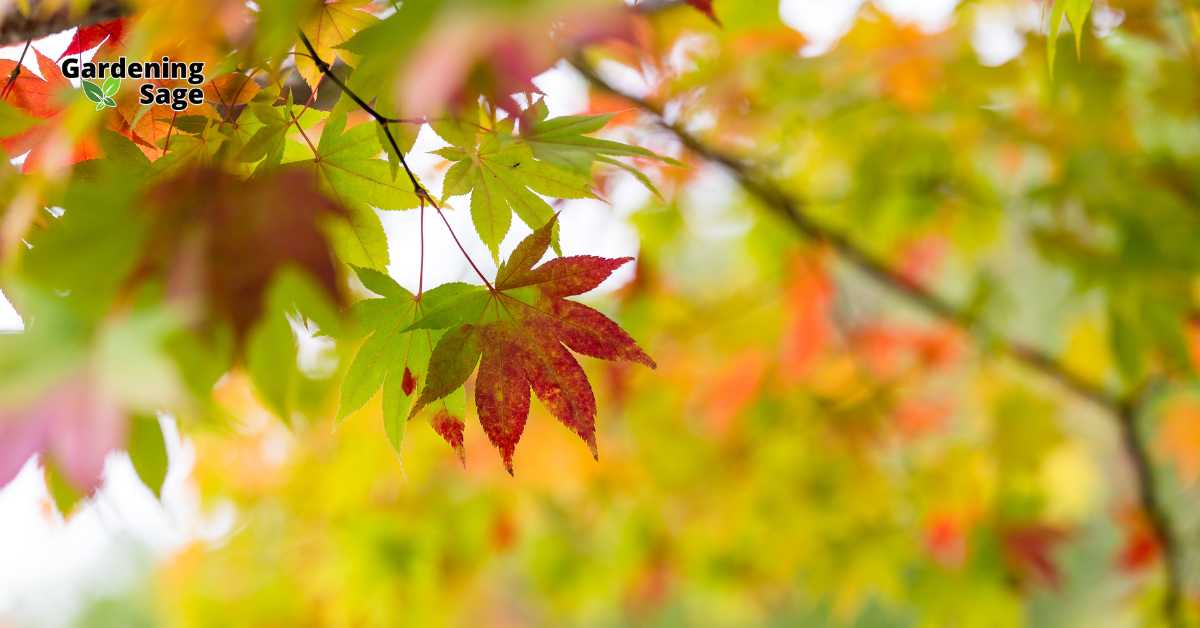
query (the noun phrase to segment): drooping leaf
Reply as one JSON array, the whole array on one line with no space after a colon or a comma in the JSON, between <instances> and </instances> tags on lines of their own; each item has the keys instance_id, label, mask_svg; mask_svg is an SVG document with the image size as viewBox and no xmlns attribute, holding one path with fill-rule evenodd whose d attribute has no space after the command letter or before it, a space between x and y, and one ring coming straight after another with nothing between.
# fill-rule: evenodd
<instances>
[{"instance_id":1,"label":"drooping leaf","mask_svg":"<svg viewBox=\"0 0 1200 628\"><path fill-rule=\"evenodd\" d=\"M436 433L440 436L454 449L461 463L465 466L464 431L465 425L461 418L454 415L445 409L440 409L431 419L431 424Z\"/></svg>"},{"instance_id":2,"label":"drooping leaf","mask_svg":"<svg viewBox=\"0 0 1200 628\"><path fill-rule=\"evenodd\" d=\"M443 398L462 386L474 371L483 349L479 329L472 325L461 325L450 330L443 335L435 347L430 358L428 373L424 387L410 414L414 415L427 404Z\"/></svg>"}]
</instances>

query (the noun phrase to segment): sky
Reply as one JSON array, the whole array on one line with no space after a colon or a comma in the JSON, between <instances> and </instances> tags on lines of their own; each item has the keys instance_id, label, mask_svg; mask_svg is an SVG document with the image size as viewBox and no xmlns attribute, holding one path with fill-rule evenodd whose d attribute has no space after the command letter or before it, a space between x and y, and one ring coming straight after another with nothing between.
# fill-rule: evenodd
<instances>
[{"instance_id":1,"label":"sky","mask_svg":"<svg viewBox=\"0 0 1200 628\"><path fill-rule=\"evenodd\" d=\"M31 460L13 483L0 490L0 609L0 617L9 616L41 626L65 625L85 597L104 594L135 580L153 560L196 540L215 540L232 530L237 516L230 505L203 512L187 479L195 454L186 441L180 439L170 418L163 418L171 467L161 503L140 484L125 454L109 457L105 486L67 522L51 509L37 464ZM644 202L648 193L630 177L615 186L608 201L572 201L562 206L562 241L565 254L585 252L611 257L636 256L639 242L627 216ZM863 4L862 0L780 0L780 14L785 23L805 34L810 43L799 53L814 56L828 50L849 27ZM981 63L999 65L1021 53L1029 15L998 7L990 17L975 24L973 34ZM420 212L381 212L392 253L391 275L415 291ZM441 225L427 224L426 286L474 278ZM553 116L578 113L587 107L587 87L583 79L562 64L538 79ZM878 9L930 32L949 26L957 0L873 0ZM697 203L697 228L717 231L738 227L704 219L705 206L716 212L733 191L729 178L716 170L701 178L691 196L712 202ZM409 161L435 192L440 186L439 158L425 153L443 144L437 136L425 128ZM23 329L20 318L0 293L0 333L15 333ZM490 254L477 238L465 237L463 243L485 273L495 272ZM35 42L38 49L53 58L67 47L70 31ZM457 200L460 211L445 212L457 233L473 233L465 202ZM501 248L505 256L530 230L517 221ZM601 288L610 290L629 280L635 269L626 266ZM20 46L0 49L0 58L19 58Z\"/></svg>"}]
</instances>

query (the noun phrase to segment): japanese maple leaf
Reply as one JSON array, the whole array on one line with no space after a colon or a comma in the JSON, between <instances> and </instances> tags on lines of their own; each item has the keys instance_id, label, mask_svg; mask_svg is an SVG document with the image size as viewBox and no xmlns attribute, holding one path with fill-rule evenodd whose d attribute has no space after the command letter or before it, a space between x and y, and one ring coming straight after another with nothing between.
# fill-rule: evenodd
<instances>
[{"instance_id":1,"label":"japanese maple leaf","mask_svg":"<svg viewBox=\"0 0 1200 628\"><path fill-rule=\"evenodd\" d=\"M114 50L122 44L127 24L126 19L120 18L114 20L78 27L67 49L60 55L59 60L71 55L85 52L104 44L97 53Z\"/></svg>"},{"instance_id":2,"label":"japanese maple leaf","mask_svg":"<svg viewBox=\"0 0 1200 628\"><path fill-rule=\"evenodd\" d=\"M474 396L480 422L491 443L500 451L506 470L512 474L512 456L524 430L533 391L552 415L584 440L594 457L598 457L595 433L596 402L588 378L571 351L600 359L639 362L654 369L655 363L622 328L599 312L566 298L591 290L632 258L609 259L589 256L561 257L533 267L548 251L555 218L521 242L497 275L494 288L468 291L414 323L409 330L450 328L433 349L424 388L411 413L459 389L479 364Z\"/></svg>"},{"instance_id":3,"label":"japanese maple leaf","mask_svg":"<svg viewBox=\"0 0 1200 628\"><path fill-rule=\"evenodd\" d=\"M553 217L553 208L537 194L560 198L588 198L593 196L588 173L569 169L535 158L531 146L511 135L512 120L499 122L493 133L478 133L461 123L439 123L433 128L453 146L435 152L454 163L446 173L443 191L445 198L471 193L471 214L477 233L490 250L494 259L498 259L499 246L510 229L513 213L535 230Z\"/></svg>"},{"instance_id":4,"label":"japanese maple leaf","mask_svg":"<svg viewBox=\"0 0 1200 628\"><path fill-rule=\"evenodd\" d=\"M160 184L150 192L151 227L142 271L160 271L168 277L168 287L175 296L196 299L205 307L209 318L229 322L239 341L259 318L264 308L264 295L278 272L291 265L305 271L335 304L341 301L335 260L324 228L326 221L347 215L344 209L320 193L312 174L298 168L285 168L246 180L213 168L194 168Z\"/></svg>"},{"instance_id":5,"label":"japanese maple leaf","mask_svg":"<svg viewBox=\"0 0 1200 628\"><path fill-rule=\"evenodd\" d=\"M0 144L9 155L17 156L28 152L21 170L28 172L43 164L65 142L70 141L65 134L60 133L60 124L65 108L60 101L61 92L73 90L73 86L62 74L57 64L33 48L42 79L27 70L22 69L6 98L6 102L43 121L19 134L0 140ZM67 163L75 163L99 156L97 144L89 135L73 144L70 155L66 157ZM17 65L15 61L0 59L0 77L8 77Z\"/></svg>"},{"instance_id":6,"label":"japanese maple leaf","mask_svg":"<svg viewBox=\"0 0 1200 628\"><path fill-rule=\"evenodd\" d=\"M361 300L352 307L352 317L367 336L343 378L338 418L339 422L363 406L382 388L382 409L385 431L392 446L399 452L417 390L425 380L431 352L441 335L440 331L426 329L404 334L406 329L429 313L473 290L471 285L460 283L446 284L425 292L418 298L382 272L370 268L354 267L355 273L364 287L381 297ZM457 449L461 446L461 421L452 415L447 408L441 408L431 422L435 430Z\"/></svg>"},{"instance_id":7,"label":"japanese maple leaf","mask_svg":"<svg viewBox=\"0 0 1200 628\"><path fill-rule=\"evenodd\" d=\"M349 229L338 229L334 238L340 258L350 264L375 268L386 268L389 262L389 251L381 220L373 208L384 210L400 210L418 207L419 201L406 179L395 177L387 160L381 158L383 153L373 124L360 124L347 128L347 115L333 113L327 121L312 160L301 162L315 172L322 190L349 212Z\"/></svg>"},{"instance_id":8,"label":"japanese maple leaf","mask_svg":"<svg viewBox=\"0 0 1200 628\"><path fill-rule=\"evenodd\" d=\"M348 53L339 47L359 31L375 22L377 18L366 11L370 4L370 0L325 0L319 9L303 27L303 31L313 45L318 57L323 61L332 65L337 56L347 60ZM296 70L310 87L315 90L322 77L322 73L313 60L304 55L296 55Z\"/></svg>"}]
</instances>

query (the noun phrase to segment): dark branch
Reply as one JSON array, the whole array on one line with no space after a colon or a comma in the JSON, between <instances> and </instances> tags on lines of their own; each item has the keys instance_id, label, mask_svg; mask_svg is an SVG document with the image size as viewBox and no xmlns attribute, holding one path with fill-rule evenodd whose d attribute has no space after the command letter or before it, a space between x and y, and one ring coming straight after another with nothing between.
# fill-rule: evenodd
<instances>
[{"instance_id":1,"label":"dark branch","mask_svg":"<svg viewBox=\"0 0 1200 628\"><path fill-rule=\"evenodd\" d=\"M415 194L424 208L424 203L428 203L436 210L449 231L452 238L470 266L491 292L494 288L472 259L454 232L436 200L424 187L406 162L405 153L400 148L389 127L389 123L401 123L406 121L385 117L353 91L333 72L329 64L320 58L314 47L303 31L298 31L299 37L313 61L323 74L336 85L364 111L368 114L380 125L399 161L411 182Z\"/></svg>"},{"instance_id":2,"label":"dark branch","mask_svg":"<svg viewBox=\"0 0 1200 628\"><path fill-rule=\"evenodd\" d=\"M784 190L737 156L710 145L688 131L681 124L668 122L660 105L623 92L605 81L583 58L577 56L571 61L576 68L595 88L626 100L656 117L660 125L671 133L690 151L706 161L723 166L734 176L742 187L765 207L787 222L803 236L827 244L845 261L886 289L929 314L988 340L1013 360L1055 382L1074 395L1090 402L1108 412L1117 422L1122 446L1131 462L1137 486L1137 497L1162 548L1167 579L1166 614L1172 625L1182 625L1180 602L1183 588L1179 566L1179 546L1154 479L1152 464L1147 448L1136 428L1136 410L1139 396L1119 395L1079 374L1043 349L1011 337L991 327L970 312L895 271L886 263L852 241L848 236L821 223L805 211L807 201Z\"/></svg>"},{"instance_id":3,"label":"dark branch","mask_svg":"<svg viewBox=\"0 0 1200 628\"><path fill-rule=\"evenodd\" d=\"M420 182L406 162L404 151L400 149L389 127L390 119L382 115L351 90L345 84L332 70L331 66L321 59L310 41L302 31L298 31L299 37L311 58L320 71L365 112L372 116L375 121L381 126L409 179L418 198L431 203L436 207L436 202Z\"/></svg>"}]
</instances>

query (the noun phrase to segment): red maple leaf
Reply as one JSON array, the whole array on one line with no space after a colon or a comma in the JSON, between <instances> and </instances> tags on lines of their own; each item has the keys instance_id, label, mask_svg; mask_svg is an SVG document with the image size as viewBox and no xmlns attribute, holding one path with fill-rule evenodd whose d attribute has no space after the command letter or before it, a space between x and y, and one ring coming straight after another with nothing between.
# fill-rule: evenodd
<instances>
[{"instance_id":1,"label":"red maple leaf","mask_svg":"<svg viewBox=\"0 0 1200 628\"><path fill-rule=\"evenodd\" d=\"M43 164L65 140L65 135L60 139L54 137L60 132L59 123L65 109L60 98L61 92L73 90L73 86L63 75L57 64L33 48L43 79L23 69L14 80L5 101L33 117L44 121L16 135L0 140L0 144L9 155L17 156L28 153L22 167L23 171L28 172ZM99 156L99 149L93 137L85 136L74 144L72 152L65 160L69 163L75 163ZM16 62L11 60L0 60L0 76L7 77L17 68Z\"/></svg>"},{"instance_id":2,"label":"red maple leaf","mask_svg":"<svg viewBox=\"0 0 1200 628\"><path fill-rule=\"evenodd\" d=\"M453 328L440 339L432 354L426 384L410 415L414 415L425 405L451 393L464 383L479 362L475 399L480 422L491 443L500 450L506 469L512 474L512 456L524 430L533 391L552 415L583 439L596 458L595 418L596 404L590 382L571 351L600 359L638 362L654 368L655 363L624 330L601 313L564 297L581 294L594 288L631 258L612 259L584 256L558 258L533 268L549 248L554 219L525 239L499 271L493 290L466 295L455 308L469 311L471 316L457 316L454 320L477 320ZM426 319L448 319L448 311L431 313ZM412 328L427 324L419 321Z\"/></svg>"},{"instance_id":3,"label":"red maple leaf","mask_svg":"<svg viewBox=\"0 0 1200 628\"><path fill-rule=\"evenodd\" d=\"M123 18L79 27L76 31L67 49L60 55L59 60L69 55L82 53L104 44L103 50L111 50L117 48L123 41L127 21Z\"/></svg>"},{"instance_id":4,"label":"red maple leaf","mask_svg":"<svg viewBox=\"0 0 1200 628\"><path fill-rule=\"evenodd\" d=\"M455 451L461 463L465 465L464 431L465 425L461 418L453 415L445 409L440 409L431 420L431 424L437 434L443 438Z\"/></svg>"}]
</instances>

